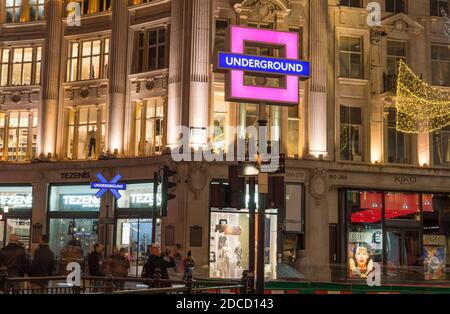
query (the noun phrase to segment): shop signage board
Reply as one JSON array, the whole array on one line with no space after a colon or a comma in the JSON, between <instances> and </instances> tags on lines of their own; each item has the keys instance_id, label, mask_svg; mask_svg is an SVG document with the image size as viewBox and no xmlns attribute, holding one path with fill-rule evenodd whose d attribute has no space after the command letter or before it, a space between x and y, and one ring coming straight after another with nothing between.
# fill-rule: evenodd
<instances>
[{"instance_id":1,"label":"shop signage board","mask_svg":"<svg viewBox=\"0 0 450 314\"><path fill-rule=\"evenodd\" d=\"M122 190L126 190L126 184L118 183L119 181L122 177L119 173L111 181L107 181L104 176L100 173L95 174L100 181L101 182L92 182L91 185L91 189L99 189L99 190L96 194L96 198L100 198L109 190L113 195L116 199L120 199L122 197L120 193L117 191Z\"/></svg>"},{"instance_id":2,"label":"shop signage board","mask_svg":"<svg viewBox=\"0 0 450 314\"><path fill-rule=\"evenodd\" d=\"M218 70L226 71L226 93L225 97L227 101L256 103L261 102L278 105L299 105L299 79L307 79L310 75L310 62L299 60L299 37L298 33L278 31L237 26L231 26L229 32L229 40L226 41L229 46L229 52L219 52L216 68ZM274 87L247 85L245 83L245 72L252 72L257 73L262 76L271 77L276 75L282 78L280 87ZM252 43L258 46L278 49L284 58L278 58L249 55L245 54L245 44Z\"/></svg>"}]
</instances>

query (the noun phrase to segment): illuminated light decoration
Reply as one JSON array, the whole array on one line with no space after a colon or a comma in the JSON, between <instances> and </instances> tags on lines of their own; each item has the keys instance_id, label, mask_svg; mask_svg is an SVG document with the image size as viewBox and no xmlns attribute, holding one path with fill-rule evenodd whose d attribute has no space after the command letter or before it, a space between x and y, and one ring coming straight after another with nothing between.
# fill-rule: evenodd
<instances>
[{"instance_id":1,"label":"illuminated light decoration","mask_svg":"<svg viewBox=\"0 0 450 314\"><path fill-rule=\"evenodd\" d=\"M277 104L298 105L300 100L299 95L299 75L307 77L309 74L309 63L304 61L299 61L299 38L298 33L277 31L236 26L230 26L230 53L220 53L217 68L226 69L226 100L238 102L266 102L270 104ZM275 88L274 87L254 86L245 85L245 71L259 72L273 75L274 73L286 76L284 86ZM276 58L269 58L257 56L245 56L245 43L252 42L273 47L282 48L284 52L284 59Z\"/></svg>"},{"instance_id":2,"label":"illuminated light decoration","mask_svg":"<svg viewBox=\"0 0 450 314\"><path fill-rule=\"evenodd\" d=\"M450 124L450 93L440 89L432 87L424 82L402 61L399 62L399 71L397 85L396 105L397 109L397 130L404 133L427 133L442 129Z\"/></svg>"}]
</instances>

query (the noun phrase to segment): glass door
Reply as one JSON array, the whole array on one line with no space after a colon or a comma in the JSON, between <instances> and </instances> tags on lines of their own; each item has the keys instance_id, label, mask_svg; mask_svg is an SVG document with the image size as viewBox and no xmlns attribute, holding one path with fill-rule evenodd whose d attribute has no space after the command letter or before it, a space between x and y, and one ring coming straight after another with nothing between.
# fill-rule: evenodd
<instances>
[{"instance_id":1,"label":"glass door","mask_svg":"<svg viewBox=\"0 0 450 314\"><path fill-rule=\"evenodd\" d=\"M385 260L387 280L411 280L420 279L423 275L422 257L421 253L420 232L416 230L404 230L388 229L386 232L386 260Z\"/></svg>"},{"instance_id":2,"label":"glass door","mask_svg":"<svg viewBox=\"0 0 450 314\"><path fill-rule=\"evenodd\" d=\"M93 249L94 244L98 242L98 219L63 219L57 218L55 219L50 219L50 247L57 258L60 258L64 249L69 245L69 242L74 241L80 246L84 257L86 257Z\"/></svg>"},{"instance_id":3,"label":"glass door","mask_svg":"<svg viewBox=\"0 0 450 314\"><path fill-rule=\"evenodd\" d=\"M118 219L116 227L116 243L117 249L125 248L128 249L129 254L130 268L129 275L132 276L140 277L142 273L142 269L146 261L147 248L152 242L152 219L132 218L125 218L123 219Z\"/></svg>"}]
</instances>

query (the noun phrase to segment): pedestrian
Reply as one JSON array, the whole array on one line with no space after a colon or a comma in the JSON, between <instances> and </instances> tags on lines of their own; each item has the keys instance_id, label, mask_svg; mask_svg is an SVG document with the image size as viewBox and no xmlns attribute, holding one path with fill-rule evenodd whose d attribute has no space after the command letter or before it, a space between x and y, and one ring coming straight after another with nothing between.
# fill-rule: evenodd
<instances>
[{"instance_id":1,"label":"pedestrian","mask_svg":"<svg viewBox=\"0 0 450 314\"><path fill-rule=\"evenodd\" d=\"M100 243L96 243L92 252L90 253L88 257L88 261L89 275L92 276L96 277L100 277L104 275L102 271L103 263L103 247Z\"/></svg>"},{"instance_id":2,"label":"pedestrian","mask_svg":"<svg viewBox=\"0 0 450 314\"><path fill-rule=\"evenodd\" d=\"M68 275L70 271L66 270L68 263L75 262L79 264L83 270L84 262L84 257L80 242L74 239L69 242L67 246L61 250L60 256L59 274L64 276Z\"/></svg>"},{"instance_id":3,"label":"pedestrian","mask_svg":"<svg viewBox=\"0 0 450 314\"><path fill-rule=\"evenodd\" d=\"M107 270L107 274L113 277L124 278L128 277L130 267L130 263L128 259L128 248L121 248L117 253L113 253L110 257L107 262L106 268ZM123 289L125 285L125 281L121 280L115 280L114 283L115 287Z\"/></svg>"},{"instance_id":4,"label":"pedestrian","mask_svg":"<svg viewBox=\"0 0 450 314\"><path fill-rule=\"evenodd\" d=\"M192 275L193 274L193 270L196 264L196 262L192 256L192 252L190 251L188 251L187 255L183 263L185 271L184 280L186 280L188 275Z\"/></svg>"},{"instance_id":5,"label":"pedestrian","mask_svg":"<svg viewBox=\"0 0 450 314\"><path fill-rule=\"evenodd\" d=\"M30 277L49 277L53 276L55 269L55 257L49 246L48 235L43 235L40 242L39 247L35 250L33 259L30 266ZM38 288L48 288L48 280L43 281L33 282L31 286Z\"/></svg>"},{"instance_id":6,"label":"pedestrian","mask_svg":"<svg viewBox=\"0 0 450 314\"><path fill-rule=\"evenodd\" d=\"M167 268L175 267L175 263L173 259L170 255L170 251L166 250L161 254L159 247L155 245L152 245L150 255L147 261L143 268L143 272L142 276L145 278L155 279L155 274L158 269L161 275L161 279L166 279L168 281L169 277ZM162 286L171 286L170 284Z\"/></svg>"},{"instance_id":7,"label":"pedestrian","mask_svg":"<svg viewBox=\"0 0 450 314\"><path fill-rule=\"evenodd\" d=\"M9 278L13 278L24 277L27 272L28 274L28 262L27 255L26 251L23 246L19 245L19 236L16 234L10 234L9 238L9 242L7 246L0 250L0 266L6 267L8 276ZM14 283L9 286L14 289L18 289L21 285L18 283Z\"/></svg>"}]
</instances>

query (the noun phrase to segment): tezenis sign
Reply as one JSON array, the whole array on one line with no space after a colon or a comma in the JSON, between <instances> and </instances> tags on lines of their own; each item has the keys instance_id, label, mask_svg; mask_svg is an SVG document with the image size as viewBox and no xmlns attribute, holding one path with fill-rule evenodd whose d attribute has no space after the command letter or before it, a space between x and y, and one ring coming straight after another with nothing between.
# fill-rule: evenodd
<instances>
[{"instance_id":1,"label":"tezenis sign","mask_svg":"<svg viewBox=\"0 0 450 314\"><path fill-rule=\"evenodd\" d=\"M310 75L310 62L299 60L299 37L298 33L276 31L264 29L258 29L236 26L231 26L229 32L229 40L226 41L229 46L229 52L219 52L218 56L217 69L226 70L226 100L238 102L264 102L272 104L276 104L299 105L299 82L300 78L307 79ZM246 72L256 73L257 75L269 77L278 76L281 82L280 87L275 87L248 85L245 82L245 78ZM249 55L245 55L246 45L268 48L273 48L279 51L282 58Z\"/></svg>"}]
</instances>

